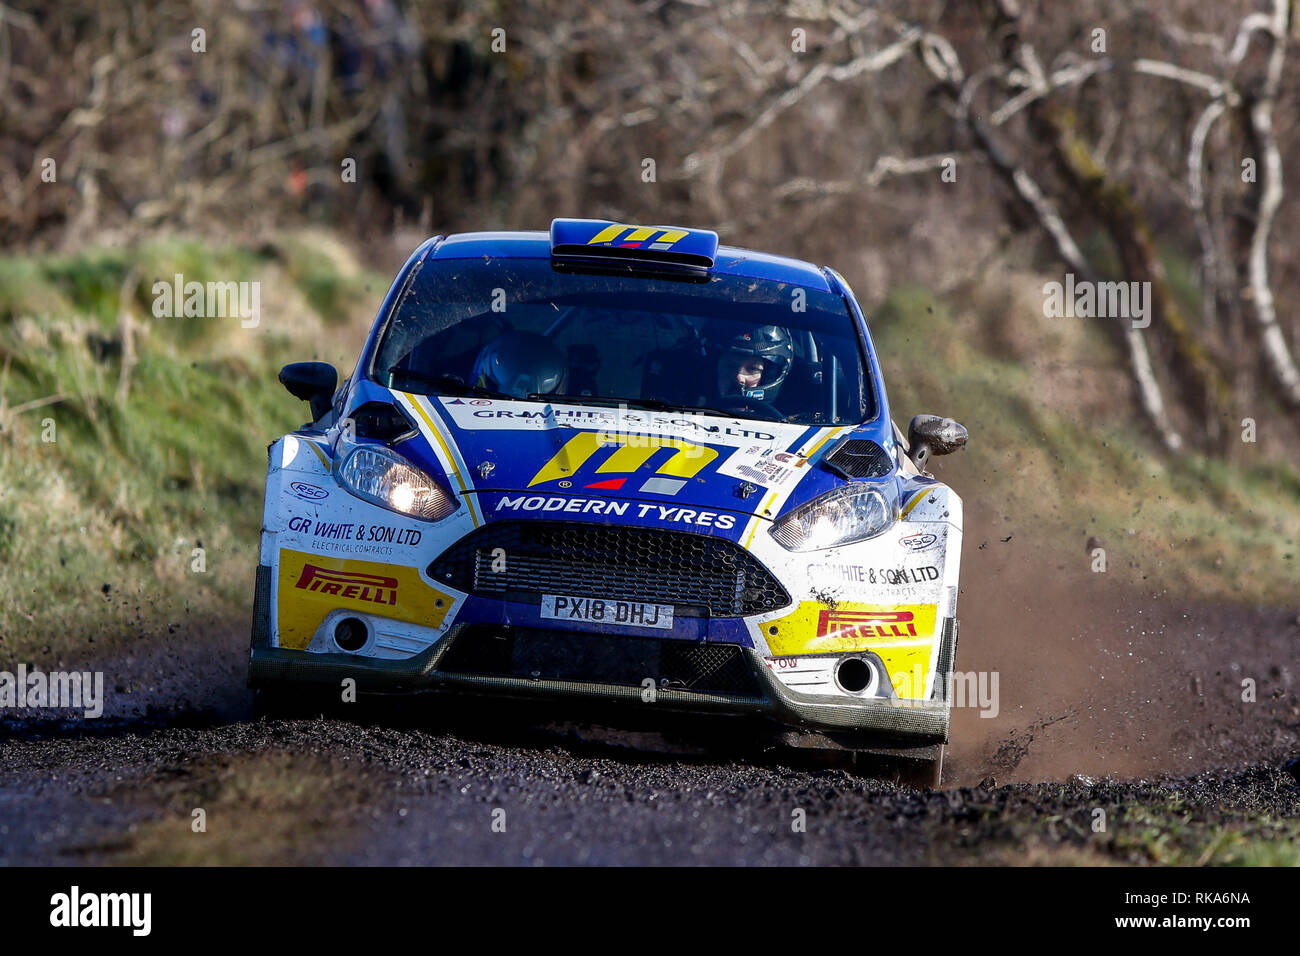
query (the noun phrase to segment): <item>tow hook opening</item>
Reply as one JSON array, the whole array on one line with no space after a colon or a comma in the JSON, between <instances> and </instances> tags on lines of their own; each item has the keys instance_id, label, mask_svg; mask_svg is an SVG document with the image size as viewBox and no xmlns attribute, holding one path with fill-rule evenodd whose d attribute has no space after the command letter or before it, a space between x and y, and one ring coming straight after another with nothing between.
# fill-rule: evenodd
<instances>
[{"instance_id":1,"label":"tow hook opening","mask_svg":"<svg viewBox=\"0 0 1300 956\"><path fill-rule=\"evenodd\" d=\"M856 694L861 693L870 687L876 675L873 665L867 660L856 657L851 657L840 661L836 667L836 678L841 688L847 692Z\"/></svg>"},{"instance_id":2,"label":"tow hook opening","mask_svg":"<svg viewBox=\"0 0 1300 956\"><path fill-rule=\"evenodd\" d=\"M368 631L364 622L354 616L341 619L336 625L334 632L334 641L341 650L348 652L354 652L360 650L366 643L368 639Z\"/></svg>"}]
</instances>

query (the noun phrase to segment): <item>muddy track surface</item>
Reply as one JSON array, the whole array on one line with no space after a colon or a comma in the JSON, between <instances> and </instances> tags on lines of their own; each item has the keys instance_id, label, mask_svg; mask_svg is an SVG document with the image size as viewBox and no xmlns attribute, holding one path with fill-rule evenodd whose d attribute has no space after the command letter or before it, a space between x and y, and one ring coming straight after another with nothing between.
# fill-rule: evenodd
<instances>
[{"instance_id":1,"label":"muddy track surface","mask_svg":"<svg viewBox=\"0 0 1300 956\"><path fill-rule=\"evenodd\" d=\"M90 666L105 671L109 704L101 721L12 720L0 728L0 863L791 864L863 863L1214 862L1278 862L1267 848L1294 842L1300 802L1296 763L1300 708L1294 671L1300 630L1296 609L1194 604L1141 590L1140 580L1090 573L1086 561L1061 562L977 525L968 529L958 670L998 674L997 708L979 703L956 711L943 790L919 791L745 747L735 730L677 731L666 740L637 726L605 731L532 709L362 708L349 719L256 720L243 681L247 622L185 625L168 639L57 666ZM1242 700L1246 680L1254 681L1254 700Z\"/></svg>"}]
</instances>

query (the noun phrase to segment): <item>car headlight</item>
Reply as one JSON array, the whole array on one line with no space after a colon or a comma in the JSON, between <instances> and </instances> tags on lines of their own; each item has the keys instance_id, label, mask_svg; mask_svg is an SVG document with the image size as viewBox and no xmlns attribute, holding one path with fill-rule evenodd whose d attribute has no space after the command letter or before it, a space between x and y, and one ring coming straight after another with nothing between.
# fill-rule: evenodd
<instances>
[{"instance_id":1,"label":"car headlight","mask_svg":"<svg viewBox=\"0 0 1300 956\"><path fill-rule=\"evenodd\" d=\"M338 479L345 488L356 496L391 510L425 520L438 520L452 514L458 507L458 500L423 471L396 453L381 445L363 445L352 450L338 470Z\"/></svg>"},{"instance_id":2,"label":"car headlight","mask_svg":"<svg viewBox=\"0 0 1300 956\"><path fill-rule=\"evenodd\" d=\"M889 528L896 520L896 507L877 488L861 485L849 485L826 493L789 513L771 525L769 533L780 545L790 551L808 551L840 546L875 537Z\"/></svg>"}]
</instances>

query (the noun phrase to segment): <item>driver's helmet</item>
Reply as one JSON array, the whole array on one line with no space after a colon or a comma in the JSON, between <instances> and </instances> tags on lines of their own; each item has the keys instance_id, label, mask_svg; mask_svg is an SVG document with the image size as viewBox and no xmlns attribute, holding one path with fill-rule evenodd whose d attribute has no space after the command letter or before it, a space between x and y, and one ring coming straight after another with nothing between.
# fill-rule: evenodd
<instances>
[{"instance_id":1,"label":"driver's helmet","mask_svg":"<svg viewBox=\"0 0 1300 956\"><path fill-rule=\"evenodd\" d=\"M737 333L729 331L720 337L711 337L706 350L716 359L719 394L723 396L741 395L754 400L770 402L776 398L790 371L794 356L793 340L788 330L777 325L763 325Z\"/></svg>"},{"instance_id":2,"label":"driver's helmet","mask_svg":"<svg viewBox=\"0 0 1300 956\"><path fill-rule=\"evenodd\" d=\"M562 353L550 340L540 334L521 331L509 331L500 335L483 347L475 362L471 376L473 384L519 398L525 398L531 394L563 394L568 381L568 365Z\"/></svg>"}]
</instances>

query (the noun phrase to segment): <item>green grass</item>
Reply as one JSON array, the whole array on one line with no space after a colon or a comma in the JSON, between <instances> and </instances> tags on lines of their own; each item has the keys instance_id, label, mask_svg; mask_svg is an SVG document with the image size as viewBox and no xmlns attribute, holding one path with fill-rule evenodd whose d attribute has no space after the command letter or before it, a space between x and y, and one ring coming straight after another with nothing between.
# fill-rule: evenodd
<instances>
[{"instance_id":1,"label":"green grass","mask_svg":"<svg viewBox=\"0 0 1300 956\"><path fill-rule=\"evenodd\" d=\"M281 245L285 270L302 291L309 305L328 323L337 325L368 305L373 310L378 304L378 300L358 277L358 268L349 262L346 254L313 236L305 237L290 237Z\"/></svg>"},{"instance_id":2,"label":"green grass","mask_svg":"<svg viewBox=\"0 0 1300 956\"><path fill-rule=\"evenodd\" d=\"M75 255L0 257L0 660L68 653L90 637L112 640L161 633L182 614L208 614L227 619L246 616L257 547L267 442L303 421L303 408L276 383L276 370L287 361L316 358L349 365L388 281L366 270L330 238L303 232L250 248L214 246L190 237L160 238L131 249L94 249ZM956 416L972 431L969 449L935 465L983 515L1010 516L1010 527L1079 555L1089 534L1104 540L1112 573L1205 598L1289 602L1300 556L1300 473L1290 463L1262 459L1240 468L1192 455L1174 458L1144 452L1147 441L1131 409L1119 398L1089 410L1060 388L1060 368L1083 367L1122 377L1123 362L1097 326L1081 322L1043 323L1002 283L954 308L925 289L900 286L871 318L896 420L927 410ZM180 273L189 281L261 281L263 323L251 331L233 319L165 319L152 316L152 285ZM123 376L122 313L132 316L135 362ZM193 551L202 546L207 570L193 571Z\"/></svg>"},{"instance_id":3,"label":"green grass","mask_svg":"<svg viewBox=\"0 0 1300 956\"><path fill-rule=\"evenodd\" d=\"M1195 454L1168 456L1153 450L1151 440L1122 395L1091 408L1083 407L1058 385L1071 366L1108 387L1105 375L1122 376L1125 365L1098 325L1081 320L1044 320L1011 303L974 301L963 316L923 288L896 288L869 322L890 390L891 411L902 427L918 411L950 415L969 427L971 439L965 452L936 462L936 472L954 485L972 507L992 508L1011 519L1007 530L1045 540L1061 552L1087 558L1083 542L1095 534L1107 549L1108 569L1146 587L1167 587L1196 598L1290 603L1300 565L1300 473L1292 463L1265 458L1257 445L1245 445L1248 463L1239 467Z\"/></svg>"},{"instance_id":4,"label":"green grass","mask_svg":"<svg viewBox=\"0 0 1300 956\"><path fill-rule=\"evenodd\" d=\"M351 361L385 281L353 264L328 291L318 282L305 289L284 261L313 254L311 237L291 237L256 254L235 247L211 247L192 239L153 242L133 250L92 250L77 256L0 259L0 557L0 662L71 652L89 638L108 642L162 632L181 615L246 616L260 526L267 443L302 422L305 408L280 387L275 374L284 362L319 356L340 363ZM188 281L261 281L264 313L269 302L281 305L258 329L243 329L238 319L171 319L152 316L152 284L178 273ZM118 319L124 310L132 316L135 361L123 375L123 333ZM197 549L202 547L204 570L195 570Z\"/></svg>"},{"instance_id":5,"label":"green grass","mask_svg":"<svg viewBox=\"0 0 1300 956\"><path fill-rule=\"evenodd\" d=\"M1227 810L1217 807L1212 813L1202 807L1186 804L1175 797L1125 804L1115 809L1106 835L1096 837L1108 854L1126 861L1166 866L1300 866L1300 825L1296 821L1254 811Z\"/></svg>"}]
</instances>

